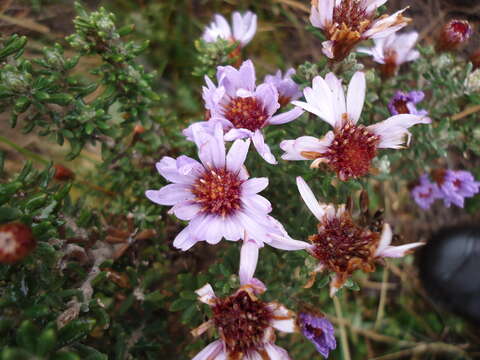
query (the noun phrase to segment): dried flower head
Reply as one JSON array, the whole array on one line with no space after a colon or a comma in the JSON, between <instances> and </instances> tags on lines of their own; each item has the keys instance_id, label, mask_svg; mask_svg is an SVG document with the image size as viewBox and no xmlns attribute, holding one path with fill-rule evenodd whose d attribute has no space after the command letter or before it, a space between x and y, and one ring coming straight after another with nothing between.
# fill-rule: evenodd
<instances>
[{"instance_id":1,"label":"dried flower head","mask_svg":"<svg viewBox=\"0 0 480 360\"><path fill-rule=\"evenodd\" d=\"M380 17L376 18L375 14L377 9L388 0L312 0L310 20L313 26L317 27L323 30L327 40L322 43L324 54L331 59L339 61L345 58L350 52L356 44L363 40L370 39L375 39L385 37L397 31L407 25L412 20L401 15L407 8L397 12L390 16L384 15Z\"/></svg>"},{"instance_id":2,"label":"dried flower head","mask_svg":"<svg viewBox=\"0 0 480 360\"><path fill-rule=\"evenodd\" d=\"M318 116L333 127L333 131L329 131L324 137L320 139L310 136L304 136L294 140L285 140L279 145L285 152L281 157L286 160L313 160L311 167L316 169L323 162L343 180L365 176L370 172L372 160L376 155L378 149L385 148L401 149L404 143L409 144L411 134L407 129L416 124L427 124L432 121L427 117L414 114L401 114L393 116L379 123L368 126L364 126L358 123L364 103L366 88L365 74L361 72L356 72L350 82L346 97L340 80L332 73L327 74L324 80L320 75L314 78L312 88L308 87L304 89L305 102L296 101L292 103Z\"/></svg>"},{"instance_id":3,"label":"dried flower head","mask_svg":"<svg viewBox=\"0 0 480 360\"><path fill-rule=\"evenodd\" d=\"M11 264L18 262L24 258L35 248L36 242L29 227L19 222L14 222L0 225L0 263Z\"/></svg>"},{"instance_id":4,"label":"dried flower head","mask_svg":"<svg viewBox=\"0 0 480 360\"><path fill-rule=\"evenodd\" d=\"M319 264L315 270L315 273L327 270L335 274L330 286L331 297L341 288L354 271L359 270L366 272L374 272L376 263L383 257L402 257L410 250L423 244L415 243L399 246L390 246L393 234L389 225L385 223L381 232L371 226L361 226L354 221L350 213L343 205L336 208L332 205L322 204L318 202L310 188L301 177L297 177L297 185L301 196L309 209L319 221L316 234L310 236L309 239L312 245L308 250L310 254L318 260Z\"/></svg>"}]
</instances>

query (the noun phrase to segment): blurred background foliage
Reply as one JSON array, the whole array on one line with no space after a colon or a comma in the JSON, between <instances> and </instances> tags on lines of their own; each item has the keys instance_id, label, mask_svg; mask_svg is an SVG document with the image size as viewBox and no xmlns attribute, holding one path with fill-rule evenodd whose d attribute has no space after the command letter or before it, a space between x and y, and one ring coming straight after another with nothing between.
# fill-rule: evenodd
<instances>
[{"instance_id":1,"label":"blurred background foliage","mask_svg":"<svg viewBox=\"0 0 480 360\"><path fill-rule=\"evenodd\" d=\"M153 166L162 156L195 155L194 145L185 141L180 131L192 122L203 120L202 73L213 74L216 64L205 59L205 48L197 40L215 12L228 16L235 10L251 10L259 15L259 29L253 41L244 50L243 58L253 58L259 80L280 68L297 67L297 81L305 87L315 75L328 72L318 36L308 23L309 3L297 0L161 0L84 1L82 9L70 1L5 0L0 3L1 59L0 109L0 224L18 220L30 226L39 244L31 255L16 265L0 265L0 359L189 359L214 337L191 338L189 331L205 319L209 310L199 304L193 291L209 281L220 295L230 294L238 285L239 244L199 245L184 254L170 245L183 224L144 197L144 191L165 185ZM358 196L362 189L369 193L371 213L381 208L403 242L424 241L439 226L479 220L480 198L469 199L465 210L435 204L429 212L421 211L410 199L408 187L422 173L436 167L466 168L480 177L478 113L466 114L463 110L480 105L479 91L464 88L472 69L465 58L478 44L478 35L462 53L437 55L431 45L443 20L456 16L479 22L470 6L432 0L412 3L398 0L388 3L390 13L406 4L422 39L421 60L406 66L398 77L383 82L368 58L351 56L344 62L342 75L347 82L355 69L367 69L367 99L362 119L367 125L388 117L387 103L396 90L422 89L428 96L419 107L428 109L434 124L414 129L411 147L404 151L381 151L376 164L381 173L358 181L340 183L328 172L308 170L308 164L282 161L276 167L267 165L252 150L246 165L254 177L268 176L271 184L264 193L274 206L272 215L280 219L294 239L306 239L316 224L297 195L294 178L302 174L322 200L340 203L353 198L358 213ZM303 252L281 252L266 246L261 250L257 276L267 284L266 300L278 300L294 310L310 308L326 313L336 326L344 325L353 359L462 359L480 357L480 336L474 326L438 307L423 290L418 278L413 256L388 262L385 268L369 275L357 274L340 293L341 315L334 307L327 290L328 277L318 278L312 289L302 289L316 263ZM268 129L267 140L277 158L280 154L279 141L305 134L324 134L328 126L306 114L293 123ZM288 350L294 360L320 358L311 344L297 335L279 336L278 342ZM345 349L340 346L330 358L345 359ZM60 176L63 167L68 167L74 175Z\"/></svg>"}]
</instances>

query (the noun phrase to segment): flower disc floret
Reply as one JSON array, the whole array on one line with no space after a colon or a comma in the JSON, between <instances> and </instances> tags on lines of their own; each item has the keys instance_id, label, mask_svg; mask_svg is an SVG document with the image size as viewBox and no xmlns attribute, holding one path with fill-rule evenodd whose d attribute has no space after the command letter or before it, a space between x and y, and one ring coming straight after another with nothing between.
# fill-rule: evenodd
<instances>
[{"instance_id":1,"label":"flower disc floret","mask_svg":"<svg viewBox=\"0 0 480 360\"><path fill-rule=\"evenodd\" d=\"M222 339L225 343L229 354L247 354L258 349L263 347L265 332L270 326L273 316L272 310L268 307L266 303L255 297L246 291L240 291L233 295L223 299L217 298L212 308L214 325L218 330Z\"/></svg>"},{"instance_id":2,"label":"flower disc floret","mask_svg":"<svg viewBox=\"0 0 480 360\"><path fill-rule=\"evenodd\" d=\"M264 127L269 116L261 101L254 97L235 97L228 102L224 107L224 116L232 123L234 127L240 129L240 128L247 129L253 132Z\"/></svg>"},{"instance_id":3,"label":"flower disc floret","mask_svg":"<svg viewBox=\"0 0 480 360\"><path fill-rule=\"evenodd\" d=\"M312 255L320 261L327 269L338 274L344 274L345 277L350 275L356 270L362 270L366 272L374 271L375 267L375 254L380 238L379 234L363 228L355 224L348 212L344 212L340 216L330 217L326 214L323 220L318 226L318 233L309 237L313 245L311 251Z\"/></svg>"},{"instance_id":4,"label":"flower disc floret","mask_svg":"<svg viewBox=\"0 0 480 360\"><path fill-rule=\"evenodd\" d=\"M335 132L334 140L327 150L322 156L328 164L331 169L336 172L341 180L346 180L350 178L356 178L368 174L371 167L371 163L377 152L377 146L380 140L379 136L374 134L368 130L362 125L357 126L347 122L340 130Z\"/></svg>"},{"instance_id":5,"label":"flower disc floret","mask_svg":"<svg viewBox=\"0 0 480 360\"><path fill-rule=\"evenodd\" d=\"M192 188L192 192L195 196L195 201L202 207L201 211L211 214L224 216L232 214L236 210L240 209L241 205L241 185L243 182L238 175L225 169L219 168L206 171L196 180Z\"/></svg>"}]
</instances>

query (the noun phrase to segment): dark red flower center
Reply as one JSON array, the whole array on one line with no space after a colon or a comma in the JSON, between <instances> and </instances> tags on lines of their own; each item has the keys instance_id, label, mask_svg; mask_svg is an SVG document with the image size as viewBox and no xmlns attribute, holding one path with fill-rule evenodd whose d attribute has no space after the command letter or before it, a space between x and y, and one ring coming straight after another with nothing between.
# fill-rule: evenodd
<instances>
[{"instance_id":1,"label":"dark red flower center","mask_svg":"<svg viewBox=\"0 0 480 360\"><path fill-rule=\"evenodd\" d=\"M450 23L450 29L454 32L462 36L463 37L469 36L470 30L471 28L468 22L464 21L461 21L455 20Z\"/></svg>"},{"instance_id":2,"label":"dark red flower center","mask_svg":"<svg viewBox=\"0 0 480 360\"><path fill-rule=\"evenodd\" d=\"M268 114L261 101L254 97L237 97L231 99L229 103L224 108L224 116L233 124L235 128L242 128L254 131L265 126L265 123L268 118Z\"/></svg>"},{"instance_id":3,"label":"dark red flower center","mask_svg":"<svg viewBox=\"0 0 480 360\"><path fill-rule=\"evenodd\" d=\"M366 8L362 7L362 2L358 0L343 0L339 5L334 8L333 17L333 22L339 24L344 24L352 31L359 31L362 27L362 22L366 21L370 21L370 16L367 15Z\"/></svg>"},{"instance_id":4,"label":"dark red flower center","mask_svg":"<svg viewBox=\"0 0 480 360\"><path fill-rule=\"evenodd\" d=\"M380 140L379 136L372 133L362 125L354 125L348 122L339 130L335 130L335 136L332 143L322 157L326 159L331 169L336 172L341 180L346 180L366 175L370 169L372 160L376 155L377 146Z\"/></svg>"},{"instance_id":5,"label":"dark red flower center","mask_svg":"<svg viewBox=\"0 0 480 360\"><path fill-rule=\"evenodd\" d=\"M231 172L226 169L211 169L203 173L197 180L193 186L192 192L195 196L195 202L202 206L202 211L216 215L226 216L237 210L241 207L241 202L240 198L242 181L237 174Z\"/></svg>"},{"instance_id":6,"label":"dark red flower center","mask_svg":"<svg viewBox=\"0 0 480 360\"><path fill-rule=\"evenodd\" d=\"M212 307L214 323L226 345L229 356L241 355L263 347L265 330L270 326L273 314L266 303L258 299L253 298L247 291L241 291L229 297L222 299L217 299L215 305Z\"/></svg>"},{"instance_id":7,"label":"dark red flower center","mask_svg":"<svg viewBox=\"0 0 480 360\"><path fill-rule=\"evenodd\" d=\"M327 215L318 226L318 233L309 237L309 239L314 246L312 252L313 256L316 258L332 272L350 274L357 269L361 269L365 271L374 271L374 255L379 243L379 233L360 227L354 223L348 212L345 212L339 217L328 218Z\"/></svg>"},{"instance_id":8,"label":"dark red flower center","mask_svg":"<svg viewBox=\"0 0 480 360\"><path fill-rule=\"evenodd\" d=\"M36 246L36 242L29 227L19 222L13 222L1 225L0 226L0 263L5 263L10 264L18 261L24 258Z\"/></svg>"},{"instance_id":9,"label":"dark red flower center","mask_svg":"<svg viewBox=\"0 0 480 360\"><path fill-rule=\"evenodd\" d=\"M394 100L394 104L393 104L398 114L409 114L410 112L407 106L407 101L403 99L396 99L398 100Z\"/></svg>"},{"instance_id":10,"label":"dark red flower center","mask_svg":"<svg viewBox=\"0 0 480 360\"><path fill-rule=\"evenodd\" d=\"M432 188L429 188L427 192L419 193L419 197L422 198L430 198L432 194L433 190Z\"/></svg>"}]
</instances>

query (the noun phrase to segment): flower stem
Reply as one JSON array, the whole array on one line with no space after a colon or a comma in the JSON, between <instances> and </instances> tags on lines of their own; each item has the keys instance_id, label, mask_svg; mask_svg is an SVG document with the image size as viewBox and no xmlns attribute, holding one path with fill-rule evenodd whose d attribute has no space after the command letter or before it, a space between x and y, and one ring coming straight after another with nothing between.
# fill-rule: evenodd
<instances>
[{"instance_id":1,"label":"flower stem","mask_svg":"<svg viewBox=\"0 0 480 360\"><path fill-rule=\"evenodd\" d=\"M26 149L22 147L5 137L1 135L0 136L0 142L2 142L8 145L24 155L28 158L30 158L45 165L49 165L49 161L38 155L29 150Z\"/></svg>"},{"instance_id":2,"label":"flower stem","mask_svg":"<svg viewBox=\"0 0 480 360\"><path fill-rule=\"evenodd\" d=\"M334 296L333 299L336 313L337 317L340 321L339 328L340 326L340 335L343 353L344 357L343 355L344 360L351 360L351 357L349 347L347 334L345 324L343 321L343 316L340 302L337 296Z\"/></svg>"},{"instance_id":3,"label":"flower stem","mask_svg":"<svg viewBox=\"0 0 480 360\"><path fill-rule=\"evenodd\" d=\"M387 266L386 268L385 266L382 277L382 281L380 293L380 298L378 307L377 311L377 315L374 327L374 329L378 329L380 325L384 315L385 310L384 312L386 302L387 292L388 270Z\"/></svg>"}]
</instances>

